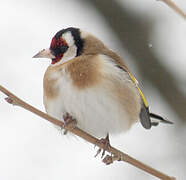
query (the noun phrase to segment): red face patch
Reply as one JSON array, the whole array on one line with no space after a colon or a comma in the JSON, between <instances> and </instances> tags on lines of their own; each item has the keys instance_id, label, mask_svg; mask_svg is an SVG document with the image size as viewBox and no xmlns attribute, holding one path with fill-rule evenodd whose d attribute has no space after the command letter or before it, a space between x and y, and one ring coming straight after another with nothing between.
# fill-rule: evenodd
<instances>
[{"instance_id":1,"label":"red face patch","mask_svg":"<svg viewBox=\"0 0 186 180\"><path fill-rule=\"evenodd\" d=\"M57 56L57 57L53 59L52 60L52 64L54 64L58 62L62 59L63 55L64 54L60 54L58 55Z\"/></svg>"},{"instance_id":2,"label":"red face patch","mask_svg":"<svg viewBox=\"0 0 186 180\"><path fill-rule=\"evenodd\" d=\"M55 38L56 37L52 38L52 41L50 47L52 49L54 49L61 46L68 46L68 45L65 40L61 37L57 39Z\"/></svg>"},{"instance_id":3,"label":"red face patch","mask_svg":"<svg viewBox=\"0 0 186 180\"><path fill-rule=\"evenodd\" d=\"M52 59L52 64L54 64L58 62L62 59L64 52L63 50L66 48L68 49L68 45L65 40L61 37L57 39L56 38L55 36L53 39L52 37L52 41L50 47L50 48L53 52L56 58Z\"/></svg>"}]
</instances>

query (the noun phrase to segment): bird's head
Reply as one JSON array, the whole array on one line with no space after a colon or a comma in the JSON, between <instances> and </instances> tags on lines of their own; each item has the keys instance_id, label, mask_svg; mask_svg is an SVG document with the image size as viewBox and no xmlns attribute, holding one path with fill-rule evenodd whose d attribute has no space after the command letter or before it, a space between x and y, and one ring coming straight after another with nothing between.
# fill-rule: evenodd
<instances>
[{"instance_id":1,"label":"bird's head","mask_svg":"<svg viewBox=\"0 0 186 180\"><path fill-rule=\"evenodd\" d=\"M60 31L56 33L54 37L53 37L49 48L48 49L44 49L32 57L35 58L48 58L52 59L52 64L55 64L61 61L66 62L64 61L68 61L68 60L81 55L83 51L84 45L84 41L81 30L77 28L70 27L70 28L60 30Z\"/></svg>"}]
</instances>

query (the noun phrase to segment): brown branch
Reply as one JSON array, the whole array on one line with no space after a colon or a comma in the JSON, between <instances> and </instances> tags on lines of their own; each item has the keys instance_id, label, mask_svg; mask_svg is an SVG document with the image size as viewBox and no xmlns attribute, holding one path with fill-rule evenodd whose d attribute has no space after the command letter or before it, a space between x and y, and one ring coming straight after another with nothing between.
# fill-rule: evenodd
<instances>
[{"instance_id":1,"label":"brown branch","mask_svg":"<svg viewBox=\"0 0 186 180\"><path fill-rule=\"evenodd\" d=\"M181 8L180 8L171 0L159 0L165 3L166 4L177 13L183 17L185 19L186 19L186 15Z\"/></svg>"},{"instance_id":2,"label":"brown branch","mask_svg":"<svg viewBox=\"0 0 186 180\"><path fill-rule=\"evenodd\" d=\"M77 127L76 127L73 129L66 127L64 128L71 132L89 142L99 147L100 148L104 149L108 152L112 154L111 156L107 155L103 160L106 164L109 164L117 160L125 162L127 162L132 165L144 171L161 179L166 180L175 180L175 178L173 177L171 177L141 162L133 158L127 154L122 152L115 148L111 146L107 148L96 138L94 137L82 130ZM13 94L2 86L0 84L0 91L7 95L9 97L4 99L8 100L6 101L14 105L17 105L49 121L54 124L58 126L63 127L64 123L39 110L28 104Z\"/></svg>"}]
</instances>

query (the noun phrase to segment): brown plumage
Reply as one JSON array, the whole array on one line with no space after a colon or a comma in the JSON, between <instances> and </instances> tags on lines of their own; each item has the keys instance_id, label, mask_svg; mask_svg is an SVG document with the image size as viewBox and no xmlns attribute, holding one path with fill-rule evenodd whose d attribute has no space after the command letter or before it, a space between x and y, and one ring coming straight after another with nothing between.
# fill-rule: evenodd
<instances>
[{"instance_id":1,"label":"brown plumage","mask_svg":"<svg viewBox=\"0 0 186 180\"><path fill-rule=\"evenodd\" d=\"M102 54L106 55L110 57L115 61L116 61L116 63L123 67L123 68L129 72L130 72L130 71L122 58L116 53L107 47L98 39L90 34L85 37L85 44L83 52L84 55L88 55L92 54L93 55L98 54Z\"/></svg>"},{"instance_id":2,"label":"brown plumage","mask_svg":"<svg viewBox=\"0 0 186 180\"><path fill-rule=\"evenodd\" d=\"M101 83L101 63L96 59L97 55L84 55L86 56L77 57L72 61L68 63L66 69L69 73L72 80L74 86L80 89L87 88L96 85L97 83Z\"/></svg>"},{"instance_id":3,"label":"brown plumage","mask_svg":"<svg viewBox=\"0 0 186 180\"><path fill-rule=\"evenodd\" d=\"M49 97L51 97L55 96L57 90L58 89L54 88L54 83L56 80L55 78L51 80L51 79L47 78L55 71L58 71L60 74L61 67L62 69L65 65L67 68L67 72L68 70L70 74L74 84L76 86L79 88L85 88L94 84L101 80L100 76L101 74L101 62L100 62L96 59L98 55L103 54L110 57L118 64L122 67L129 72L130 72L128 68L125 64L122 58L116 53L109 49L99 40L93 36L92 35L88 35L84 40L84 48L83 53L80 57L76 57L69 61L53 67L50 66L47 70L44 77L44 88ZM52 90L53 88L54 92L52 93L51 89ZM46 86L51 86L49 87Z\"/></svg>"},{"instance_id":4,"label":"brown plumage","mask_svg":"<svg viewBox=\"0 0 186 180\"><path fill-rule=\"evenodd\" d=\"M149 112L148 105L142 92L139 88L136 80L126 65L123 59L116 53L107 47L97 38L76 28L69 28L59 31L53 38L53 46L46 50L44 50L33 57L47 57L52 59L52 63L47 70L44 77L44 103L47 113L61 120L64 114L68 113L74 117L77 121L77 126L97 137L104 136L108 133L118 133L123 132L129 129L133 123L140 119L143 126L147 129L151 128L152 122L151 124L150 116L151 116L164 122L168 122L161 117ZM66 44L54 44L60 40L66 42Z\"/></svg>"}]
</instances>

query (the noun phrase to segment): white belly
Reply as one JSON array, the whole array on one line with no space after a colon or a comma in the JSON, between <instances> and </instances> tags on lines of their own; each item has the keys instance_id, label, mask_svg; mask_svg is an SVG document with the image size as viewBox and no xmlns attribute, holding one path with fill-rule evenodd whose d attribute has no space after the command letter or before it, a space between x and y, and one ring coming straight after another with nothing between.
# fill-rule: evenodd
<instances>
[{"instance_id":1,"label":"white belly","mask_svg":"<svg viewBox=\"0 0 186 180\"><path fill-rule=\"evenodd\" d=\"M46 112L60 120L62 120L63 114L67 112L71 114L77 121L77 126L83 130L97 137L104 137L108 133L118 133L123 132L129 129L131 125L128 115L125 110L116 100L108 89L101 85L81 90L78 89L73 86L70 80L67 76L64 76L57 82L60 88L61 87L60 91L60 95L55 99L49 100L44 96L44 103L46 108Z\"/></svg>"}]
</instances>

